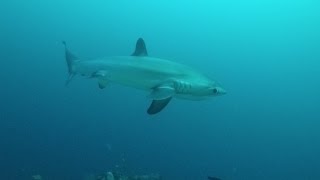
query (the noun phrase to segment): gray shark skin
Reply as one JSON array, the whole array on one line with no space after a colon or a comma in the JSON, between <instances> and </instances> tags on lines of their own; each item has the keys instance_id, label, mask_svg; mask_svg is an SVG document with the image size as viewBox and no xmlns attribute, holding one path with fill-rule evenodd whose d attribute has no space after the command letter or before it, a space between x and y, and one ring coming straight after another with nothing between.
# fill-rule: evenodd
<instances>
[{"instance_id":1,"label":"gray shark skin","mask_svg":"<svg viewBox=\"0 0 320 180\"><path fill-rule=\"evenodd\" d=\"M153 101L147 111L148 114L155 114L163 110L172 99L175 98L190 100L200 100L225 94L227 92L215 82L203 74L188 66L167 60L148 56L146 45L143 39L139 38L136 43L135 51L129 56L118 56L101 58L88 60L84 60L77 58L74 54L69 51L65 42L63 41L65 48L65 56L68 68L69 78L67 81L67 85L75 75L79 74L88 77L97 79L99 88L103 89L110 83L116 83L149 92L148 97Z\"/></svg>"}]
</instances>

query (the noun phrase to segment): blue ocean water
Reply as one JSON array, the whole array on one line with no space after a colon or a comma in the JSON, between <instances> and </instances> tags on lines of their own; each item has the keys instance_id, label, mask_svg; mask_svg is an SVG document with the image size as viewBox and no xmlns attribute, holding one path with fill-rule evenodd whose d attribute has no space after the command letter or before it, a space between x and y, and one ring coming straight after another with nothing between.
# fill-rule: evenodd
<instances>
[{"instance_id":1,"label":"blue ocean water","mask_svg":"<svg viewBox=\"0 0 320 180\"><path fill-rule=\"evenodd\" d=\"M251 0L235 1L205 0L193 1L163 0L159 1L133 0L58 0L52 1L28 0L2 0L0 4L0 77L1 81L0 96L0 179L6 180L31 179L32 175L39 174L45 179L73 180L84 179L89 174L94 174L120 168L129 174L160 173L164 179L203 180L209 175L219 177L224 180L320 180L320 62L320 2L312 0ZM77 77L66 87L67 70L61 41L65 39L73 52L82 58L132 54L138 37L143 37L146 42L149 55L173 60L192 66L214 78L228 91L227 95L200 102L173 100L163 112L154 116L146 115L146 109L150 103L145 92L113 84L103 90L98 89L96 80Z\"/></svg>"}]
</instances>

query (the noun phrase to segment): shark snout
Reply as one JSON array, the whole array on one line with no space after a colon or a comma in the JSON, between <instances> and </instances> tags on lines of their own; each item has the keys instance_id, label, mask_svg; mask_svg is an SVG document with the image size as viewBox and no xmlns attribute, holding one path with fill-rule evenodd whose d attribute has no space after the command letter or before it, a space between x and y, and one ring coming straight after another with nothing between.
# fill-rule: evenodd
<instances>
[{"instance_id":1,"label":"shark snout","mask_svg":"<svg viewBox=\"0 0 320 180\"><path fill-rule=\"evenodd\" d=\"M224 89L220 87L215 88L217 89L219 95L222 95L227 94L227 91Z\"/></svg>"}]
</instances>

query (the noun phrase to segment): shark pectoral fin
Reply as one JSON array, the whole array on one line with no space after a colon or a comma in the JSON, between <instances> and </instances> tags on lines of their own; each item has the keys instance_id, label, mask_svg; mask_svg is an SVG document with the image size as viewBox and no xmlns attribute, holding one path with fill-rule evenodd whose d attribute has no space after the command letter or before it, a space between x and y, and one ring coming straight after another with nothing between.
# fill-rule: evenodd
<instances>
[{"instance_id":1,"label":"shark pectoral fin","mask_svg":"<svg viewBox=\"0 0 320 180\"><path fill-rule=\"evenodd\" d=\"M175 92L175 89L173 87L167 86L163 86L155 88L154 88L152 92L150 93L149 98L150 98L154 100L161 100L166 99L173 96Z\"/></svg>"},{"instance_id":2,"label":"shark pectoral fin","mask_svg":"<svg viewBox=\"0 0 320 180\"><path fill-rule=\"evenodd\" d=\"M148 107L147 113L151 115L155 114L159 112L165 108L172 98L173 97L167 97L169 98L158 100L153 100L149 108Z\"/></svg>"},{"instance_id":3,"label":"shark pectoral fin","mask_svg":"<svg viewBox=\"0 0 320 180\"><path fill-rule=\"evenodd\" d=\"M98 84L98 85L100 89L104 89L108 84L109 83L107 79L99 79Z\"/></svg>"},{"instance_id":4,"label":"shark pectoral fin","mask_svg":"<svg viewBox=\"0 0 320 180\"><path fill-rule=\"evenodd\" d=\"M143 39L141 38L139 38L136 43L136 47L134 53L133 51L132 56L148 56L148 55L145 43Z\"/></svg>"},{"instance_id":5,"label":"shark pectoral fin","mask_svg":"<svg viewBox=\"0 0 320 180\"><path fill-rule=\"evenodd\" d=\"M155 87L149 96L149 98L153 99L153 100L150 106L147 111L147 113L151 115L159 112L165 108L172 98L175 93L175 89L172 87L168 85L164 86Z\"/></svg>"}]
</instances>

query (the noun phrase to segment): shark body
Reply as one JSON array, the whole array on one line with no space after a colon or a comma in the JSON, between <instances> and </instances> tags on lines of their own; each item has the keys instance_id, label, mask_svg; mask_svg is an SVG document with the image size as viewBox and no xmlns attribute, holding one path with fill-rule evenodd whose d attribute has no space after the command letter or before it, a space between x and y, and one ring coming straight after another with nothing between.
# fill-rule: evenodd
<instances>
[{"instance_id":1,"label":"shark body","mask_svg":"<svg viewBox=\"0 0 320 180\"><path fill-rule=\"evenodd\" d=\"M98 84L101 89L105 88L109 82L113 82L138 89L144 90L150 93L148 97L153 101L147 111L148 114L155 114L161 111L170 102L173 97L190 100L200 100L208 97L221 95L227 92L215 82L203 74L188 66L164 59L149 57L145 43L143 39L139 38L136 43L136 47L134 53L130 56L118 56L94 59L92 60L81 60L71 53L64 42L66 59L68 67L69 77L69 82L75 74L80 74L89 77L98 79Z\"/></svg>"}]
</instances>

